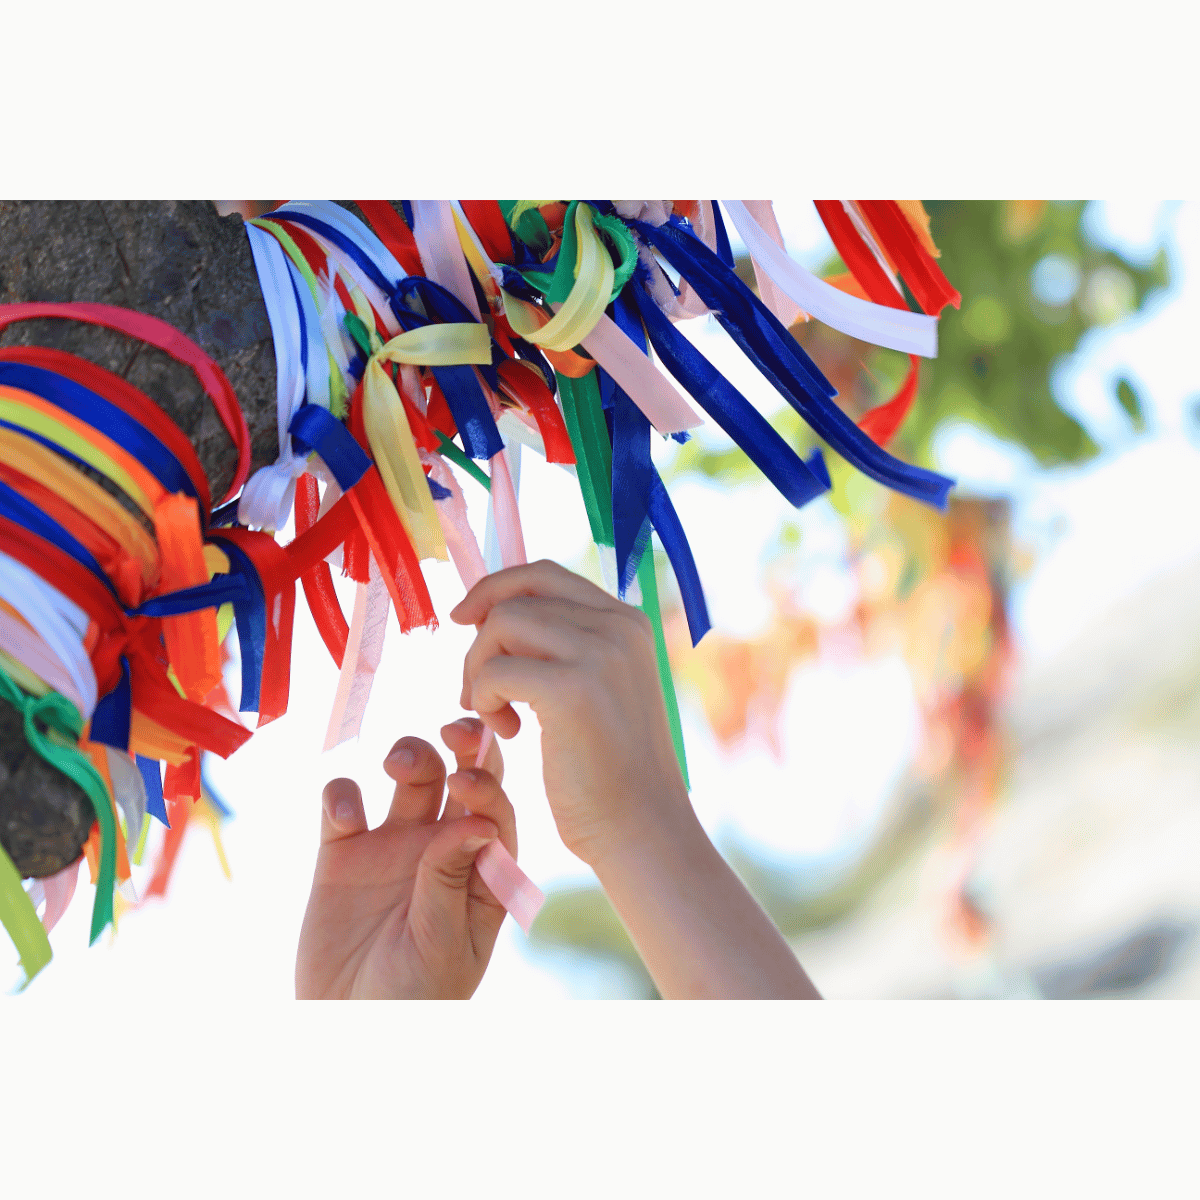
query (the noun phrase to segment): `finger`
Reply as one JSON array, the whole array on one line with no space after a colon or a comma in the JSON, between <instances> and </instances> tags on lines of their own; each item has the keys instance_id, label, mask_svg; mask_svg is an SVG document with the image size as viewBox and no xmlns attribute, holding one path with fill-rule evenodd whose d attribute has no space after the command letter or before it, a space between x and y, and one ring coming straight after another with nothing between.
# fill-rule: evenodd
<instances>
[{"instance_id":1,"label":"finger","mask_svg":"<svg viewBox=\"0 0 1200 1200\"><path fill-rule=\"evenodd\" d=\"M336 778L326 783L322 796L322 812L320 841L323 845L365 832L368 828L360 790L353 780L346 778Z\"/></svg>"},{"instance_id":2,"label":"finger","mask_svg":"<svg viewBox=\"0 0 1200 1200\"><path fill-rule=\"evenodd\" d=\"M496 654L506 654L554 661L577 662L583 634L610 636L618 614L595 610L577 602L539 597L518 597L501 601L492 608L478 629L477 636L464 659L464 685L461 702L469 708L469 684L479 665Z\"/></svg>"},{"instance_id":3,"label":"finger","mask_svg":"<svg viewBox=\"0 0 1200 1200\"><path fill-rule=\"evenodd\" d=\"M474 816L481 816L490 820L498 827L501 842L515 859L517 852L517 838L515 812L511 803L493 775L484 769L467 766L448 776L449 799Z\"/></svg>"},{"instance_id":4,"label":"finger","mask_svg":"<svg viewBox=\"0 0 1200 1200\"><path fill-rule=\"evenodd\" d=\"M408 916L414 937L427 946L451 945L459 933L467 928L467 911L470 883L476 858L481 849L498 836L498 828L491 821L472 815L443 827L425 849L418 864ZM502 909L495 924L497 931L504 915Z\"/></svg>"},{"instance_id":5,"label":"finger","mask_svg":"<svg viewBox=\"0 0 1200 1200\"><path fill-rule=\"evenodd\" d=\"M440 755L429 743L414 737L405 737L397 741L384 761L384 770L396 783L392 803L384 823L390 826L400 826L425 824L436 821L443 797L446 773L445 763Z\"/></svg>"},{"instance_id":6,"label":"finger","mask_svg":"<svg viewBox=\"0 0 1200 1200\"><path fill-rule=\"evenodd\" d=\"M457 768L473 767L485 726L478 717L464 717L445 726L440 731L444 743L455 754ZM498 782L502 782L504 774L503 756L495 739L491 739L482 767L493 775Z\"/></svg>"},{"instance_id":7,"label":"finger","mask_svg":"<svg viewBox=\"0 0 1200 1200\"><path fill-rule=\"evenodd\" d=\"M483 620L493 606L503 600L522 595L550 597L572 600L595 609L608 610L621 603L582 577L547 559L535 563L505 569L486 576L472 588L462 602L451 611L450 619L460 624L476 624Z\"/></svg>"},{"instance_id":8,"label":"finger","mask_svg":"<svg viewBox=\"0 0 1200 1200\"><path fill-rule=\"evenodd\" d=\"M508 738L514 736L516 731L507 732L507 713L515 714L511 707L514 702L526 702L538 713L552 703L571 704L581 685L580 673L573 665L500 655L490 659L481 666L472 684L471 705L485 724L494 729L498 736Z\"/></svg>"}]
</instances>

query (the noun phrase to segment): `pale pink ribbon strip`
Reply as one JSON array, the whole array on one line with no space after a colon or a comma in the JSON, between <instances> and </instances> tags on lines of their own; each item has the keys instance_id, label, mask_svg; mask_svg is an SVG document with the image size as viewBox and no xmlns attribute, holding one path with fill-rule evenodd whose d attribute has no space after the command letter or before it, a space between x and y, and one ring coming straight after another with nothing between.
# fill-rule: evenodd
<instances>
[{"instance_id":1,"label":"pale pink ribbon strip","mask_svg":"<svg viewBox=\"0 0 1200 1200\"><path fill-rule=\"evenodd\" d=\"M702 426L703 421L651 361L607 315L602 314L598 323L582 341L582 345L638 406L658 431L664 435Z\"/></svg>"},{"instance_id":2,"label":"pale pink ribbon strip","mask_svg":"<svg viewBox=\"0 0 1200 1200\"><path fill-rule=\"evenodd\" d=\"M428 277L452 293L470 310L476 321L482 320L470 273L458 236L454 220L454 210L448 200L413 200L412 204L414 223L413 235Z\"/></svg>"},{"instance_id":3,"label":"pale pink ribbon strip","mask_svg":"<svg viewBox=\"0 0 1200 1200\"><path fill-rule=\"evenodd\" d=\"M327 751L358 735L376 671L380 662L390 606L390 599L381 573L372 556L369 584L358 584L347 643L323 749Z\"/></svg>"},{"instance_id":4,"label":"pale pink ribbon strip","mask_svg":"<svg viewBox=\"0 0 1200 1200\"><path fill-rule=\"evenodd\" d=\"M500 841L489 842L476 858L476 866L485 884L528 936L546 895L525 874ZM470 590L486 573L483 557L466 519L465 502L455 479L442 462L431 470L432 477L451 491L451 497L435 504L450 553L466 590ZM521 565L526 558L515 492L504 451L491 458L492 501L504 566ZM492 730L485 727L475 764L476 768L482 767L493 736Z\"/></svg>"},{"instance_id":5,"label":"pale pink ribbon strip","mask_svg":"<svg viewBox=\"0 0 1200 1200\"><path fill-rule=\"evenodd\" d=\"M46 901L46 905L41 921L48 935L52 931L67 909L76 889L80 867L82 862L81 858L58 873L40 881Z\"/></svg>"}]
</instances>

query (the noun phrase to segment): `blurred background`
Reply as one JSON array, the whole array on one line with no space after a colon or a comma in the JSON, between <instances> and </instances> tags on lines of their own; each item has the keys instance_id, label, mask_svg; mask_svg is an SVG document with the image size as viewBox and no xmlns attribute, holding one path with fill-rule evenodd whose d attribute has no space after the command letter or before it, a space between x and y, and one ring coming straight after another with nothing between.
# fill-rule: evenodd
<instances>
[{"instance_id":1,"label":"blurred background","mask_svg":"<svg viewBox=\"0 0 1200 1200\"><path fill-rule=\"evenodd\" d=\"M713 616L713 631L692 650L664 561L660 569L695 807L715 841L790 941L826 997L1056 998L1200 996L1200 877L1193 867L1200 842L1200 506L1200 385L1192 360L1200 271L1200 206L1160 202L925 202L943 268L964 302L942 314L938 359L922 362L916 404L890 449L960 480L944 515L892 494L829 457L834 491L798 512L782 500L720 431L707 425L685 446L664 440L654 451L692 545ZM437 727L456 717L460 664L472 634L451 625L402 637L392 625L359 742L319 754L337 675L302 603L297 606L291 711L226 762L207 763L214 802L184 832L165 897L149 895L165 848L157 827L115 936L87 949L91 891L87 884L51 937L56 959L28 989L47 998L116 989L166 1001L205 994L217 1002L287 996L316 847L321 784L338 773L360 779L372 824L385 813L390 791L379 765L396 737L412 733L437 743ZM517 808L523 867L550 896L529 938L507 921L478 998L654 998L653 984L590 871L558 842L542 790L536 721L505 746L507 789ZM600 579L576 482L526 451L520 484L528 550ZM896 391L909 362L812 322L793 329L855 418ZM812 436L709 317L681 328L796 446ZM810 201L775 202L789 253L827 279L844 273ZM443 618L463 590L449 564L425 564L436 609ZM486 512L471 510L482 541Z\"/></svg>"}]
</instances>

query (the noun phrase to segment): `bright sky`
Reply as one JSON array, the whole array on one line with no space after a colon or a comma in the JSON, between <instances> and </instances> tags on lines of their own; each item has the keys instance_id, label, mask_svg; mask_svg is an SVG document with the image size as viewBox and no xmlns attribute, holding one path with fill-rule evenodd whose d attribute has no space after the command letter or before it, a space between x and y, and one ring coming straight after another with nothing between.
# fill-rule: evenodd
<instances>
[{"instance_id":1,"label":"bright sky","mask_svg":"<svg viewBox=\"0 0 1200 1200\"><path fill-rule=\"evenodd\" d=\"M437 632L400 635L392 623L360 741L320 754L337 674L302 602L297 604L291 710L224 763L211 759L211 777L235 815L223 832L234 881L225 882L206 832L189 832L167 897L124 919L119 936L87 949L92 890L85 882L51 939L56 958L29 990L86 1007L89 995L121 992L139 998L133 1037L156 1002L207 997L215 1002L291 996L295 947L315 857L321 785L340 773L360 780L372 825L385 813L390 788L378 765L397 736L415 734L437 744L437 727L457 717L462 658L473 634L446 622ZM1017 497L1017 531L1041 547L1040 564L1014 597L1017 629L1028 654L1044 653L1062 642L1080 622L1159 570L1200 548L1200 451L1190 439L1185 412L1198 389L1193 354L1200 258L1200 207L1131 202L1094 206L1089 215L1099 239L1148 256L1163 239L1171 251L1175 286L1150 314L1097 333L1055 381L1061 395L1088 423L1107 453L1088 469L1046 474L972 429L951 430L939 445L943 468L977 490L1008 489ZM797 673L784 711L782 763L762 751L725 756L686 704L684 722L696 809L712 833L729 830L776 858L837 861L866 836L913 749L915 714L903 665L887 662L852 668L819 667ZM782 519L794 511L766 484L729 491L698 481L680 480L671 491L696 556L717 629L751 634L770 613L760 588L760 567ZM592 877L557 839L542 789L536 723L531 716L517 739L504 745L507 789L517 808L523 868L544 888ZM584 509L574 479L525 451L521 506L529 555L580 564L589 544ZM603 970L531 954L519 929L507 920L478 999L619 995L618 984ZM833 611L846 602L841 530L828 504L804 509L801 566L813 602ZM773 412L777 401L720 330L695 321L687 332L752 401ZM790 252L809 267L818 265L829 247L812 204L807 201L775 204ZM1136 442L1112 417L1112 382L1127 372L1149 400L1152 434ZM436 611L443 616L463 594L452 566L425 564ZM472 518L482 539L485 511L475 488ZM880 750L871 757L859 751L874 739ZM347 612L352 590L339 580Z\"/></svg>"}]
</instances>

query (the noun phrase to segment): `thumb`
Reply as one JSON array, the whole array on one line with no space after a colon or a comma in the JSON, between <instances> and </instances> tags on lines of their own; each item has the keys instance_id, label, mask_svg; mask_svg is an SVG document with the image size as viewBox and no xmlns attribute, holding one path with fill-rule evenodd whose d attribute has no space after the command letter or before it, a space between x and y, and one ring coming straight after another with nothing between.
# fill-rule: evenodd
<instances>
[{"instance_id":1,"label":"thumb","mask_svg":"<svg viewBox=\"0 0 1200 1200\"><path fill-rule=\"evenodd\" d=\"M418 864L409 913L409 922L434 942L439 941L465 926L469 884L476 859L482 848L498 837L498 828L493 822L479 816L468 816L446 824L427 846Z\"/></svg>"}]
</instances>

